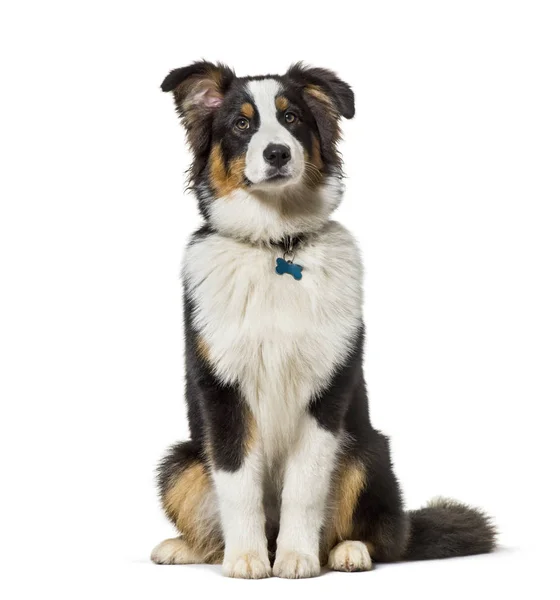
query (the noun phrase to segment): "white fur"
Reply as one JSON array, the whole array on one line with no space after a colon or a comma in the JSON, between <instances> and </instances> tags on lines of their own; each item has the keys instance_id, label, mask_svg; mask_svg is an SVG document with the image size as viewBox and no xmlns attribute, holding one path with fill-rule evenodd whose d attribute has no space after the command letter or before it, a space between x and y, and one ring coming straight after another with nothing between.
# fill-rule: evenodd
<instances>
[{"instance_id":1,"label":"white fur","mask_svg":"<svg viewBox=\"0 0 560 600\"><path fill-rule=\"evenodd\" d=\"M362 298L362 268L358 249L352 237L340 224L331 221L326 224L309 243L296 253L294 262L303 266L303 279L297 282L289 275L278 275L275 271L275 259L282 254L277 248L249 244L216 234L187 247L184 259L183 275L194 298L196 309L194 325L206 344L216 375L222 382L239 384L255 418L267 466L286 455L287 450L293 446L303 414L310 401L329 381L336 368L346 359L361 322Z\"/></svg>"},{"instance_id":2,"label":"white fur","mask_svg":"<svg viewBox=\"0 0 560 600\"><path fill-rule=\"evenodd\" d=\"M301 423L299 436L296 446L287 458L282 495L282 508L274 569L274 574L282 577L293 578L314 576L319 574L319 541L321 528L324 522L325 510L333 470L340 441L336 436L320 427L313 417L305 416Z\"/></svg>"},{"instance_id":3,"label":"white fur","mask_svg":"<svg viewBox=\"0 0 560 600\"><path fill-rule=\"evenodd\" d=\"M187 543L182 537L178 537L165 540L156 546L151 553L151 560L158 564L195 564L204 562L204 556L192 550Z\"/></svg>"},{"instance_id":4,"label":"white fur","mask_svg":"<svg viewBox=\"0 0 560 600\"><path fill-rule=\"evenodd\" d=\"M233 473L216 469L213 474L220 510L222 527L225 543L224 560L223 567L226 574L233 577L243 577L260 578L270 575L270 568L265 531L265 518L263 502L263 487L262 482L263 468L261 451L257 448L246 457L241 468Z\"/></svg>"},{"instance_id":5,"label":"white fur","mask_svg":"<svg viewBox=\"0 0 560 600\"><path fill-rule=\"evenodd\" d=\"M350 572L357 571L366 571L372 569L372 561L368 550L365 544L360 541L343 541L330 551L328 562L329 567L333 570Z\"/></svg>"},{"instance_id":6,"label":"white fur","mask_svg":"<svg viewBox=\"0 0 560 600\"><path fill-rule=\"evenodd\" d=\"M278 241L287 235L299 234L303 232L315 231L322 227L339 204L345 189L339 177L331 176L326 178L325 182L315 190L309 190L304 185L290 186L280 189L276 192L261 192L254 190L250 191L239 189L226 196L213 199L209 206L210 221L217 230L231 236L245 239L252 242L273 240Z\"/></svg>"},{"instance_id":7,"label":"white fur","mask_svg":"<svg viewBox=\"0 0 560 600\"><path fill-rule=\"evenodd\" d=\"M291 159L287 166L288 174L291 178L291 183L298 183L304 173L304 154L302 145L279 121L275 102L276 98L281 92L280 84L275 79L251 80L247 85L247 89L252 96L259 115L260 123L258 130L252 137L247 150L245 174L250 181L258 186L266 179L269 166L264 159L263 153L268 144L282 144L287 146L291 153ZM279 187L275 183L273 187Z\"/></svg>"}]
</instances>

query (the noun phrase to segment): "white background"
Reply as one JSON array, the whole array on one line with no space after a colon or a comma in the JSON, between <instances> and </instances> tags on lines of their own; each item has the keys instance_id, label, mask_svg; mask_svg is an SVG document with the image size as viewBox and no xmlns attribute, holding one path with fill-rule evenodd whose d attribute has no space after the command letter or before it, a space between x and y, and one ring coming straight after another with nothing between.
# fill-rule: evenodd
<instances>
[{"instance_id":1,"label":"white background","mask_svg":"<svg viewBox=\"0 0 560 600\"><path fill-rule=\"evenodd\" d=\"M531 590L532 597L557 598L546 562L558 556L558 451L556 407L560 397L560 23L558 3L537 1L245 2L5 2L0 13L1 275L1 446L2 476L0 548L5 598L192 598L220 593L247 598L323 596L412 598L505 597ZM158 90L165 73L202 57L227 62L241 75L283 71L296 59L335 70L355 88L357 117L344 125L347 195L337 217L357 235L366 263L367 374L373 424L391 436L394 462L409 507L417 507L434 495L445 494L483 507L497 518L502 549L492 556L384 566L369 574L330 574L310 581L230 581L215 566L157 567L147 561L152 547L173 533L158 506L152 470L168 444L188 437L183 400L182 316L179 268L184 239L199 223L193 198L182 193L188 158L171 98Z\"/></svg>"}]
</instances>

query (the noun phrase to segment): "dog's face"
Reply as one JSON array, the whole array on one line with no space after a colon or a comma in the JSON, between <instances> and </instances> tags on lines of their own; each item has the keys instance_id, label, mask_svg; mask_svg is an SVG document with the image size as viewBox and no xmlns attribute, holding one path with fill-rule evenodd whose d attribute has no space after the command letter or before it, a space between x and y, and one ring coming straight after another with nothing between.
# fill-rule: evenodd
<instances>
[{"instance_id":1,"label":"dog's face","mask_svg":"<svg viewBox=\"0 0 560 600\"><path fill-rule=\"evenodd\" d=\"M256 189L272 189L299 183L304 175L306 163L313 165L320 164L320 155L313 148L315 138L311 126L311 120L305 106L294 97L291 102L278 81L273 78L235 83L224 100L224 106L216 113L214 131L221 140L222 158L226 169L236 164L244 179L243 183ZM220 160L215 149L212 161Z\"/></svg>"},{"instance_id":2,"label":"dog's face","mask_svg":"<svg viewBox=\"0 0 560 600\"><path fill-rule=\"evenodd\" d=\"M339 121L341 117L351 118L354 114L354 98L350 87L330 71L293 65L284 76L237 77L229 67L199 61L190 66L172 71L162 83L163 91L173 91L178 112L185 127L194 158L191 170L191 181L197 193L203 215L215 225L251 238L277 237L283 227L285 236L312 227L314 213L322 219L337 205L340 193L334 195L335 182L340 180L341 162L336 147L339 136ZM246 212L247 222L241 225L242 214L233 214L235 208ZM255 235L250 233L252 226L259 232ZM264 220L268 225L261 231Z\"/></svg>"}]
</instances>

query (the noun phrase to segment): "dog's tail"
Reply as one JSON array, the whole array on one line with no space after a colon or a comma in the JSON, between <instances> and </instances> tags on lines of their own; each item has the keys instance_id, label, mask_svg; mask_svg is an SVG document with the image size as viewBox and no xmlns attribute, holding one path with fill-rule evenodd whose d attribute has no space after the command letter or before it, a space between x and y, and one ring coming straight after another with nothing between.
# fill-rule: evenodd
<instances>
[{"instance_id":1,"label":"dog's tail","mask_svg":"<svg viewBox=\"0 0 560 600\"><path fill-rule=\"evenodd\" d=\"M403 559L408 560L419 560L447 558L479 554L491 552L496 546L496 538L497 532L491 518L480 510L455 501L443 498L436 498L423 508L409 512L410 524L410 535L407 549Z\"/></svg>"}]
</instances>

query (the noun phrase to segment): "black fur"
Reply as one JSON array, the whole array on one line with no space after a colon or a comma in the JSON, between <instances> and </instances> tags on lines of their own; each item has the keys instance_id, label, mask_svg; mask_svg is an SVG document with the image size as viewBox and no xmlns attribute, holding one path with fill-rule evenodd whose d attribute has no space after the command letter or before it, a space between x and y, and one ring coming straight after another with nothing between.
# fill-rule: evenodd
<instances>
[{"instance_id":1,"label":"black fur","mask_svg":"<svg viewBox=\"0 0 560 600\"><path fill-rule=\"evenodd\" d=\"M452 500L442 499L433 502L427 506L409 513L411 530L410 535L410 542L403 557L407 560L422 560L464 556L491 552L495 547L496 528L489 517L481 511L477 509Z\"/></svg>"},{"instance_id":2,"label":"black fur","mask_svg":"<svg viewBox=\"0 0 560 600\"><path fill-rule=\"evenodd\" d=\"M361 434L355 433L355 440L347 452L361 461L367 474L366 483L355 509L353 539L369 540L374 546L374 560L378 562L396 561L402 558L409 539L409 525L407 516L404 510L400 486L392 468L388 438L370 426L363 424ZM366 398L359 394L356 398Z\"/></svg>"},{"instance_id":3,"label":"black fur","mask_svg":"<svg viewBox=\"0 0 560 600\"><path fill-rule=\"evenodd\" d=\"M388 439L371 425L369 418L368 401L363 372L364 329L362 325L345 364L340 367L322 393L314 400L308 409L320 425L333 432L343 431L348 439L342 455L347 462L363 465L366 476L366 481L354 511L352 539L370 541L374 548L374 560L383 562L402 559L408 542L409 522L404 510L400 487L392 469Z\"/></svg>"},{"instance_id":4,"label":"black fur","mask_svg":"<svg viewBox=\"0 0 560 600\"><path fill-rule=\"evenodd\" d=\"M320 68L306 67L302 62L298 62L290 67L285 78L294 82L299 86L300 90L304 90L307 85L314 85L324 90L328 96L332 98L340 114L349 120L355 116L355 109L354 94L350 86L341 80L331 71Z\"/></svg>"},{"instance_id":5,"label":"black fur","mask_svg":"<svg viewBox=\"0 0 560 600\"><path fill-rule=\"evenodd\" d=\"M194 154L194 158L190 170L190 174L192 182L199 181L205 169L210 150L212 139L212 127L216 110L194 104L187 110L185 106L185 100L193 91L194 87L202 79L210 81L217 95L225 95L235 78L235 74L232 69L220 63L215 64L207 61L200 61L186 67L172 70L161 84L162 91L167 92L173 91L177 111L182 120L187 133L187 138Z\"/></svg>"},{"instance_id":6,"label":"black fur","mask_svg":"<svg viewBox=\"0 0 560 600\"><path fill-rule=\"evenodd\" d=\"M308 410L322 427L330 431L338 433L343 425L343 421L349 413L349 406L362 391L359 385L362 375L362 363L364 336L364 327L362 326L354 343L354 347L346 360L345 364L340 366L320 394L315 397L309 405Z\"/></svg>"},{"instance_id":7,"label":"black fur","mask_svg":"<svg viewBox=\"0 0 560 600\"><path fill-rule=\"evenodd\" d=\"M194 307L187 288L184 290L184 314L186 349L186 378L188 415L193 433L193 440L198 447L204 444L205 438L212 450L212 459L218 468L227 471L235 471L241 467L244 455L243 447L248 435L245 403L237 386L221 384L215 376L209 364L200 354L196 346L196 334L192 325Z\"/></svg>"},{"instance_id":8,"label":"black fur","mask_svg":"<svg viewBox=\"0 0 560 600\"><path fill-rule=\"evenodd\" d=\"M177 476L192 464L203 459L203 450L201 445L194 441L188 441L186 442L180 442L170 447L159 464L157 470L157 485L162 499L171 484Z\"/></svg>"}]
</instances>

